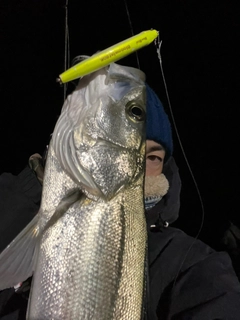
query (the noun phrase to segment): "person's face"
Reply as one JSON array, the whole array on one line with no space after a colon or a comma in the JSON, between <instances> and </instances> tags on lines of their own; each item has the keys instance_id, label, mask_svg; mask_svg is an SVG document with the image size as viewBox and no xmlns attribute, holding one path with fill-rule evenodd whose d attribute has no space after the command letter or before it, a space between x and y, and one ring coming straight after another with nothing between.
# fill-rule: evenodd
<instances>
[{"instance_id":1,"label":"person's face","mask_svg":"<svg viewBox=\"0 0 240 320\"><path fill-rule=\"evenodd\" d=\"M146 140L146 176L157 176L161 174L162 172L165 155L165 151L163 147L159 144L156 142L152 140Z\"/></svg>"}]
</instances>

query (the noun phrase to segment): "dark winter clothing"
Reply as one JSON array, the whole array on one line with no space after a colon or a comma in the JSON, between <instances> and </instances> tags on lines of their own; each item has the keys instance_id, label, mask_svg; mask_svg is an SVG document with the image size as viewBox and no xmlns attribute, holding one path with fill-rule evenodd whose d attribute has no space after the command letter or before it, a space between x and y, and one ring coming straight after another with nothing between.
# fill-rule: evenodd
<instances>
[{"instance_id":1,"label":"dark winter clothing","mask_svg":"<svg viewBox=\"0 0 240 320\"><path fill-rule=\"evenodd\" d=\"M179 199L181 183L176 165L172 158L165 167L164 172L170 183L170 189L167 195L154 207L147 214L149 255L149 273L150 285L149 308L149 319L200 320L225 319L240 319L240 285L233 269L230 257L226 252L217 252L199 240L194 239L178 229L167 226L178 218L178 214L180 203Z\"/></svg>"},{"instance_id":2,"label":"dark winter clothing","mask_svg":"<svg viewBox=\"0 0 240 320\"><path fill-rule=\"evenodd\" d=\"M164 167L164 172L170 183L170 190L157 205L146 213L148 229L149 251L149 284L148 307L148 320L162 319L185 320L211 320L215 319L240 320L240 285L232 266L230 258L227 253L215 251L200 241L194 239L178 229L168 226L177 219L180 203L179 199L181 184L176 165L172 157ZM0 195L4 194L4 198L1 197L0 206L1 232L1 247L6 246L35 214L40 200L41 186L33 172L28 167L17 177L5 174L0 177ZM0 320L10 320L25 319L27 292L21 289L15 293L13 288L0 292ZM30 188L22 188L27 186L31 181ZM13 228L15 220L18 226ZM23 176L26 184L23 183Z\"/></svg>"},{"instance_id":3,"label":"dark winter clothing","mask_svg":"<svg viewBox=\"0 0 240 320\"><path fill-rule=\"evenodd\" d=\"M10 173L3 173L0 177L0 252L7 246L28 223L34 216L38 210L41 198L41 191L42 187L35 175L35 172L26 167L18 176L15 176Z\"/></svg>"},{"instance_id":4,"label":"dark winter clothing","mask_svg":"<svg viewBox=\"0 0 240 320\"><path fill-rule=\"evenodd\" d=\"M173 151L173 143L171 125L168 116L165 111L162 103L157 95L151 87L146 83L146 93L147 97L146 102L147 102L146 107L147 112L146 127L146 139L150 140L154 140L156 142L160 144L164 147L166 153L165 158L165 162L172 155Z\"/></svg>"},{"instance_id":5,"label":"dark winter clothing","mask_svg":"<svg viewBox=\"0 0 240 320\"><path fill-rule=\"evenodd\" d=\"M27 166L19 175L15 176L10 173L4 173L0 175L0 252L5 248L32 219L37 212L40 204L42 187L33 170L32 170ZM29 291L31 279L28 279L20 289L16 293L14 288L4 290L0 292L0 320L24 320L26 319L25 315L28 301Z\"/></svg>"}]
</instances>

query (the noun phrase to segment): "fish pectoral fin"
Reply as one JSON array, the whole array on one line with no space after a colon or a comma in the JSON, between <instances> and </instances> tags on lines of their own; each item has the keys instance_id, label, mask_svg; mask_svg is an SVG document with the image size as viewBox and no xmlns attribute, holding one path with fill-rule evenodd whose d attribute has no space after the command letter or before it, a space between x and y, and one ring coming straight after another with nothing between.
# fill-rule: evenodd
<instances>
[{"instance_id":1,"label":"fish pectoral fin","mask_svg":"<svg viewBox=\"0 0 240 320\"><path fill-rule=\"evenodd\" d=\"M37 214L32 220L18 235L0 254L0 290L12 287L24 281L31 276L32 276L37 247L37 243L39 231L37 225L39 218Z\"/></svg>"}]
</instances>

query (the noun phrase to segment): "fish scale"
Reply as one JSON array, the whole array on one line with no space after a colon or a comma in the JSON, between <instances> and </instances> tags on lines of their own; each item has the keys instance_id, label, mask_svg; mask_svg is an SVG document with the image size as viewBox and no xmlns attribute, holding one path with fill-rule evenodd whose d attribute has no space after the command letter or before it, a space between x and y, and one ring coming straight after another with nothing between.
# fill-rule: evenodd
<instances>
[{"instance_id":1,"label":"fish scale","mask_svg":"<svg viewBox=\"0 0 240 320\"><path fill-rule=\"evenodd\" d=\"M43 273L46 277L36 292L31 298L34 302L33 313L30 313L30 319L37 319L42 312L42 297L38 297L38 292L51 292L45 297L44 306L49 312L44 319L140 319L141 306L142 302L143 282L133 279L143 279L143 270L136 268L145 255L145 237L143 237L145 225L145 220L129 215L122 202L136 197L136 188L128 196L119 194L112 207L110 202L100 204L95 202L87 203L88 214L81 218L82 213L86 211L84 203L75 203L63 218L62 225L52 227L51 236L58 243L59 233L63 232L61 238L69 239L69 242L65 241L60 249L51 239L51 247L45 246L45 236L42 240L42 246L40 251L48 260L48 266L43 258L46 272L43 268ZM52 308L51 303L55 301L61 301L61 298L65 302L58 305L58 309ZM138 246L138 256L134 257L131 251L131 246ZM67 225L74 222L73 232L69 235ZM56 260L59 250L64 259ZM135 230L130 229L127 234L123 231L133 225ZM80 243L78 247L79 251L76 255L76 243ZM72 288L66 295L64 291L67 288ZM74 254L69 250L74 244ZM142 241L136 241L140 233ZM71 258L73 254L77 258L78 262ZM73 305L78 306L75 315ZM50 239L46 233L46 243ZM133 312L125 315L126 310ZM38 268L42 269L42 265L38 263ZM103 214L99 215L99 209Z\"/></svg>"},{"instance_id":2,"label":"fish scale","mask_svg":"<svg viewBox=\"0 0 240 320\"><path fill-rule=\"evenodd\" d=\"M145 119L146 113L145 76L140 70L122 66L113 64L81 79L76 89L66 100L54 129L48 151L44 175L42 196L40 210L33 220L0 256L0 289L18 283L33 274L33 278L28 306L27 319L32 320L141 320L145 280L144 278L147 238L143 196L145 165ZM18 252L16 264L13 263L14 252ZM17 266L21 260L21 269Z\"/></svg>"}]
</instances>

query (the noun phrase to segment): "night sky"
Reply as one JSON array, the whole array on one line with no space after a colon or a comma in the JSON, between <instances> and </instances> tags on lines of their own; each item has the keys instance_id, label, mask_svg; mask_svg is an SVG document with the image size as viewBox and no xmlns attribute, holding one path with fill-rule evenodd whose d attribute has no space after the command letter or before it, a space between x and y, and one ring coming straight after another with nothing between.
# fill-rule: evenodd
<instances>
[{"instance_id":1,"label":"night sky","mask_svg":"<svg viewBox=\"0 0 240 320\"><path fill-rule=\"evenodd\" d=\"M169 116L173 127L174 147L174 156L179 167L182 180L182 203L178 225L194 237L197 233L202 219L202 208L194 181L191 175L192 171L203 201L205 213L205 222L200 238L214 246L218 242L229 219L240 221L238 200L239 188L238 144L239 132L239 63L240 15L238 1L224 0L183 1L177 0L120 1L92 0L86 1L68 0L69 54L68 62L78 55L91 55L144 30L155 29L159 31L162 45L161 53L164 73L171 105L169 105L156 51L156 47L152 44L138 51L138 57L141 69L146 73L147 81L159 95ZM34 153L43 153L62 107L64 96L64 89L56 83L56 77L64 71L65 61L65 36L66 16L65 1L50 0L0 0L0 46L1 61L0 65L1 83L1 154L0 171L16 174L27 164L29 156ZM137 67L137 55L133 54L117 63ZM73 84L68 84L67 93L74 89Z\"/></svg>"}]
</instances>

